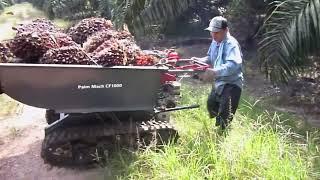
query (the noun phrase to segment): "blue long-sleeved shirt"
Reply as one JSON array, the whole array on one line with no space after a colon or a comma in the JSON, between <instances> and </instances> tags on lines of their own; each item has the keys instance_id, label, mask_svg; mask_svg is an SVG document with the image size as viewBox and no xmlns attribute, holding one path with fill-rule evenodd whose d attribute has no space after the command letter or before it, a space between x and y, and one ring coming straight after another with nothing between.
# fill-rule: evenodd
<instances>
[{"instance_id":1,"label":"blue long-sleeved shirt","mask_svg":"<svg viewBox=\"0 0 320 180\"><path fill-rule=\"evenodd\" d=\"M243 85L242 61L242 55L239 44L238 44L237 40L228 33L225 39L223 40L225 41L224 46L222 50L222 56L221 61L217 61L218 54L219 52L219 48L221 43L219 44L213 40L208 51L208 59L207 63L212 65L216 73L215 88L217 93L220 94L222 93L224 85L227 84L234 84L238 86L242 89Z\"/></svg>"}]
</instances>

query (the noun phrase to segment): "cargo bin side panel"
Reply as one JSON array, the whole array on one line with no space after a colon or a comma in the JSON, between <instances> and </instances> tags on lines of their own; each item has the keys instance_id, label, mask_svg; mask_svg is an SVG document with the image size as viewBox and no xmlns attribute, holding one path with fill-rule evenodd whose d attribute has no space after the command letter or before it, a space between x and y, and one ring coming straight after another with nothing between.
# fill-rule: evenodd
<instances>
[{"instance_id":1,"label":"cargo bin side panel","mask_svg":"<svg viewBox=\"0 0 320 180\"><path fill-rule=\"evenodd\" d=\"M108 111L145 110L152 110L155 104L160 86L161 69L141 68L100 68L72 66L73 65L65 66L45 66L1 65L0 63L0 80L3 91L12 98L25 104L46 109L53 109L59 112L74 113L82 113Z\"/></svg>"}]
</instances>

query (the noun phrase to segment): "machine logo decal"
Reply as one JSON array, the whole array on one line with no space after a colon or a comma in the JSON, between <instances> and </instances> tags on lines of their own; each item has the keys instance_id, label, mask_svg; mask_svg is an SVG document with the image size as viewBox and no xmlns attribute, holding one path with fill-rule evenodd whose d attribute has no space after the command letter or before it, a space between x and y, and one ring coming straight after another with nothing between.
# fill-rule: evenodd
<instances>
[{"instance_id":1,"label":"machine logo decal","mask_svg":"<svg viewBox=\"0 0 320 180\"><path fill-rule=\"evenodd\" d=\"M79 85L78 84L77 89L81 90L88 89L103 89L118 88L122 88L123 86L123 84L93 84L91 85Z\"/></svg>"}]
</instances>

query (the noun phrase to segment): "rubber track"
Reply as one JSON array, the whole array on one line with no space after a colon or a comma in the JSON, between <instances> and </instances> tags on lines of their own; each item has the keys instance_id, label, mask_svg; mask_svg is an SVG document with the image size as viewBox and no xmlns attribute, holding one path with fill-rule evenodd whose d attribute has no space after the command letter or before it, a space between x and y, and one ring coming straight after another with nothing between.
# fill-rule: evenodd
<instances>
[{"instance_id":1,"label":"rubber track","mask_svg":"<svg viewBox=\"0 0 320 180\"><path fill-rule=\"evenodd\" d=\"M96 162L90 154L86 154L86 157L81 158L81 161L74 153L70 153L66 156L55 155L54 150L64 145L69 145L73 150L74 145L73 142L89 139L97 140L95 143L99 143L99 139L108 139L110 147L114 147L117 143L124 147L132 146L136 148L137 147L143 145L149 145L152 141L152 137L154 141L154 132L158 132L157 140L157 144L161 144L166 143L170 140L176 140L177 136L177 132L174 128L170 123L166 121L156 120L150 120L150 121L131 123L125 123L121 125L111 125L107 124L103 125L81 126L66 128L61 128L56 130L51 133L46 135L42 145L42 149L41 154L42 158L48 163L55 165L83 165L88 164ZM131 143L133 138L135 142ZM108 151L112 150L112 148L109 148ZM121 140L117 140L120 136Z\"/></svg>"}]
</instances>

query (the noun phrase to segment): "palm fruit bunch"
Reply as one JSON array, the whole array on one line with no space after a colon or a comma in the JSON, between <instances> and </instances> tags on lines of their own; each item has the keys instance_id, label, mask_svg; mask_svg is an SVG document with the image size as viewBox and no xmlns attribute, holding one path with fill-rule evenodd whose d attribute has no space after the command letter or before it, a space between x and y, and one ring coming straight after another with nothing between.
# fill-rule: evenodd
<instances>
[{"instance_id":1,"label":"palm fruit bunch","mask_svg":"<svg viewBox=\"0 0 320 180\"><path fill-rule=\"evenodd\" d=\"M157 60L156 57L150 55L144 54L140 48L136 43L134 40L134 38L130 32L126 30L122 30L124 31L119 31L117 35L117 39L119 39L119 43L123 45L124 47L127 59L127 65L146 66L150 66L154 65Z\"/></svg>"},{"instance_id":2,"label":"palm fruit bunch","mask_svg":"<svg viewBox=\"0 0 320 180\"><path fill-rule=\"evenodd\" d=\"M0 61L7 61L12 57L14 57L22 63L35 63L58 64L93 64L93 63L105 66L109 66L122 65L120 66L132 65L145 66L154 64L154 57L144 54L137 44L130 32L126 30L122 31L118 31L114 29L111 21L103 18L88 18L81 21L70 29L68 34L63 33L62 31L56 28L50 20L40 19L35 20L30 23L21 25L15 28L17 32L15 37L6 45L0 45ZM83 48L78 45L77 43L83 44Z\"/></svg>"},{"instance_id":3,"label":"palm fruit bunch","mask_svg":"<svg viewBox=\"0 0 320 180\"><path fill-rule=\"evenodd\" d=\"M134 65L139 66L150 66L154 65L157 60L156 59L154 56L143 54L145 53L140 53L138 54L137 54L135 58L135 62Z\"/></svg>"},{"instance_id":4,"label":"palm fruit bunch","mask_svg":"<svg viewBox=\"0 0 320 180\"><path fill-rule=\"evenodd\" d=\"M83 44L87 39L90 36L97 32L102 31L109 29L111 29L113 26L111 21L103 18L88 18L80 21L80 22L70 29L68 33L76 43L81 44Z\"/></svg>"},{"instance_id":5,"label":"palm fruit bunch","mask_svg":"<svg viewBox=\"0 0 320 180\"><path fill-rule=\"evenodd\" d=\"M10 61L14 56L10 50L10 48L9 48L7 43L3 42L4 43L0 43L0 63L5 63L10 62Z\"/></svg>"},{"instance_id":6,"label":"palm fruit bunch","mask_svg":"<svg viewBox=\"0 0 320 180\"><path fill-rule=\"evenodd\" d=\"M16 57L21 58L23 63L38 63L40 58L50 49L55 48L59 48L65 46L71 46L76 44L71 37L66 34L62 33L59 29L57 29L51 21L44 19L36 19L29 23L26 23L14 28L17 32L16 35L10 44L10 48L13 53Z\"/></svg>"},{"instance_id":7,"label":"palm fruit bunch","mask_svg":"<svg viewBox=\"0 0 320 180\"><path fill-rule=\"evenodd\" d=\"M117 32L113 30L109 29L110 30L106 30L98 32L89 37L88 38L86 42L83 45L84 50L89 53L92 53L97 50L97 48L103 44L105 42L107 42L113 39L117 36Z\"/></svg>"},{"instance_id":8,"label":"palm fruit bunch","mask_svg":"<svg viewBox=\"0 0 320 180\"><path fill-rule=\"evenodd\" d=\"M122 30L124 31L117 32L117 37L119 40L123 39L127 39L133 41L134 41L134 38L130 32L126 30Z\"/></svg>"},{"instance_id":9,"label":"palm fruit bunch","mask_svg":"<svg viewBox=\"0 0 320 180\"><path fill-rule=\"evenodd\" d=\"M58 48L59 47L52 33L46 32L25 32L21 33L18 33L13 40L12 40L10 44L10 48L15 56L24 60L24 62L29 63L38 63L39 58L40 58L45 54L47 50L54 48Z\"/></svg>"},{"instance_id":10,"label":"palm fruit bunch","mask_svg":"<svg viewBox=\"0 0 320 180\"><path fill-rule=\"evenodd\" d=\"M105 49L114 46L121 46L125 54L126 60L124 61L126 61L125 65L133 65L135 60L135 55L139 52L141 52L141 50L136 44L134 41L133 36L127 31L123 31L119 32L112 29L107 30L96 33L88 38L88 39L83 45L85 51L92 54L93 56L104 57L101 53L97 56L96 54ZM105 50L107 51L102 51L105 53L110 53L109 50Z\"/></svg>"},{"instance_id":11,"label":"palm fruit bunch","mask_svg":"<svg viewBox=\"0 0 320 180\"><path fill-rule=\"evenodd\" d=\"M48 20L44 19L36 19L29 23L21 24L17 27L15 27L11 28L17 31L17 33L21 33L31 31L35 31L39 32L44 31L52 32L56 32L61 31L57 28L56 28L52 22Z\"/></svg>"},{"instance_id":12,"label":"palm fruit bunch","mask_svg":"<svg viewBox=\"0 0 320 180\"><path fill-rule=\"evenodd\" d=\"M43 56L40 61L41 63L46 64L72 64L87 65L92 64L86 53L79 47L77 46L67 46L65 47L57 48L48 50Z\"/></svg>"},{"instance_id":13,"label":"palm fruit bunch","mask_svg":"<svg viewBox=\"0 0 320 180\"><path fill-rule=\"evenodd\" d=\"M103 67L116 66L122 66L127 64L126 50L124 46L121 45L118 41L119 40L112 39L110 40L105 42L96 49L92 54L94 60L100 65L105 66Z\"/></svg>"},{"instance_id":14,"label":"palm fruit bunch","mask_svg":"<svg viewBox=\"0 0 320 180\"><path fill-rule=\"evenodd\" d=\"M123 48L127 51L125 51L127 59L127 65L135 65L136 63L135 64L136 58L136 56L142 52L142 49L141 51L140 47L130 40L126 39L121 39L123 40L119 40L119 43L123 45L126 48Z\"/></svg>"},{"instance_id":15,"label":"palm fruit bunch","mask_svg":"<svg viewBox=\"0 0 320 180\"><path fill-rule=\"evenodd\" d=\"M55 41L58 46L58 47L71 46L75 46L77 45L72 39L69 35L65 34L66 33L54 32L56 33L52 33L52 35Z\"/></svg>"}]
</instances>

